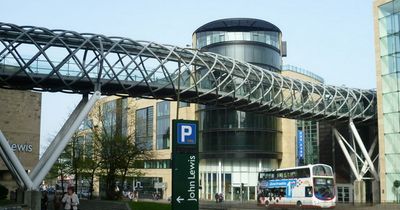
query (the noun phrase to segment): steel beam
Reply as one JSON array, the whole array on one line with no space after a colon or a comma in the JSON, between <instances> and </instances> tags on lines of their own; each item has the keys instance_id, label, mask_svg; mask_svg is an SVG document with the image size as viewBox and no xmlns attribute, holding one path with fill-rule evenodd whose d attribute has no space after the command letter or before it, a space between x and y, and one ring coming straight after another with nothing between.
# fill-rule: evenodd
<instances>
[{"instance_id":1,"label":"steel beam","mask_svg":"<svg viewBox=\"0 0 400 210\"><path fill-rule=\"evenodd\" d=\"M21 188L25 188L25 185L22 179L16 171L15 167L14 167L9 159L6 155L1 146L0 148L0 155L2 159L13 176L14 177L15 177L17 183Z\"/></svg>"},{"instance_id":2,"label":"steel beam","mask_svg":"<svg viewBox=\"0 0 400 210\"><path fill-rule=\"evenodd\" d=\"M38 163L32 170L29 175L31 179L32 179L37 176L40 171L44 166L49 159L53 154L54 151L59 145L62 141L63 137L66 135L70 128L70 127L76 119L78 115L83 109L89 98L85 97L84 97L76 107L62 127L60 131L57 134L54 139L44 153Z\"/></svg>"},{"instance_id":3,"label":"steel beam","mask_svg":"<svg viewBox=\"0 0 400 210\"><path fill-rule=\"evenodd\" d=\"M67 121L69 125L67 125L67 129L57 145L53 149L53 151L48 151L52 153L51 154L46 162L42 166L42 167L37 169L36 176L33 177L33 187L38 188L40 184L50 170L53 165L57 160L60 155L72 137L74 133L79 127L85 118L93 107L97 101L101 97L101 93L97 90L89 100L84 106L82 110L80 110L77 116L72 120Z\"/></svg>"},{"instance_id":4,"label":"steel beam","mask_svg":"<svg viewBox=\"0 0 400 210\"><path fill-rule=\"evenodd\" d=\"M27 189L33 189L33 185L32 181L29 177L21 163L18 158L15 154L11 149L7 140L1 131L0 132L0 144L1 148L9 161L14 168L17 175L20 177L24 184Z\"/></svg>"},{"instance_id":5,"label":"steel beam","mask_svg":"<svg viewBox=\"0 0 400 210\"><path fill-rule=\"evenodd\" d=\"M335 134L336 139L338 142L344 154L349 165L352 170L354 175L355 175L357 181L361 181L362 179L362 175L361 177L357 170L355 165L354 164L350 154L349 153L344 143L343 142L344 137L338 132L336 128L333 128L334 136Z\"/></svg>"},{"instance_id":6,"label":"steel beam","mask_svg":"<svg viewBox=\"0 0 400 210\"><path fill-rule=\"evenodd\" d=\"M371 157L376 146L378 141L377 140L377 135L374 139L373 143L370 148L368 152L369 157ZM361 170L362 175L364 175L369 169L367 160L366 162L365 160L363 166ZM376 161L374 160L376 159L372 160L372 162Z\"/></svg>"},{"instance_id":7,"label":"steel beam","mask_svg":"<svg viewBox=\"0 0 400 210\"><path fill-rule=\"evenodd\" d=\"M370 170L372 174L376 180L379 180L379 176L371 159L370 156L367 151L355 126L352 120L351 119L349 124L353 134L359 146L364 157L370 168Z\"/></svg>"}]
</instances>

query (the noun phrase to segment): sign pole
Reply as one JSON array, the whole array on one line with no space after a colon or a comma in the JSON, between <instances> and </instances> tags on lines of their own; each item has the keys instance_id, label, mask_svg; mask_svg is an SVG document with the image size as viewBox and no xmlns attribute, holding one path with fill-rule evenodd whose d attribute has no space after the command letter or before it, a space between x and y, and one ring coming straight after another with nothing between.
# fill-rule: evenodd
<instances>
[{"instance_id":1,"label":"sign pole","mask_svg":"<svg viewBox=\"0 0 400 210\"><path fill-rule=\"evenodd\" d=\"M198 143L198 122L190 120L172 120L172 135L172 210L198 210L199 206L199 166Z\"/></svg>"}]
</instances>

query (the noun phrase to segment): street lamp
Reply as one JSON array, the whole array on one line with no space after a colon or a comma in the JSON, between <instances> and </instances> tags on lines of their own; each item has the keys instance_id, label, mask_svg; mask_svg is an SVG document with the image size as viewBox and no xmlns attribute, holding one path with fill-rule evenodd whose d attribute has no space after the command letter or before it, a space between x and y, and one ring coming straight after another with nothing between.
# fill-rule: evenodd
<instances>
[{"instance_id":1,"label":"street lamp","mask_svg":"<svg viewBox=\"0 0 400 210\"><path fill-rule=\"evenodd\" d=\"M81 191L80 195L81 193L81 199L83 195L83 179L81 177Z\"/></svg>"}]
</instances>

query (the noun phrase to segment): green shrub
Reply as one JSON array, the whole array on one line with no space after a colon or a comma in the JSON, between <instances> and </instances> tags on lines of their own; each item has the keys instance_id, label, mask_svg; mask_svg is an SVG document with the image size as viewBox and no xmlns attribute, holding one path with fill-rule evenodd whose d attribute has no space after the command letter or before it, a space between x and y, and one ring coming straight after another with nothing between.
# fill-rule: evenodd
<instances>
[{"instance_id":1,"label":"green shrub","mask_svg":"<svg viewBox=\"0 0 400 210\"><path fill-rule=\"evenodd\" d=\"M0 184L0 200L5 200L7 197L9 190L4 186Z\"/></svg>"},{"instance_id":2,"label":"green shrub","mask_svg":"<svg viewBox=\"0 0 400 210\"><path fill-rule=\"evenodd\" d=\"M144 202L138 201L140 202L129 202L131 209L140 210L171 210L171 204L167 203L151 202Z\"/></svg>"}]
</instances>

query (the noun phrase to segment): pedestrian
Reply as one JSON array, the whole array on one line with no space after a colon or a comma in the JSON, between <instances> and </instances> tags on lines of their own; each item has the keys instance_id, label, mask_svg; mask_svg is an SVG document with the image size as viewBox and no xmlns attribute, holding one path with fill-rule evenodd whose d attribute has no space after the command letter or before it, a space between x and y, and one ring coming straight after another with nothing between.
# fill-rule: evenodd
<instances>
[{"instance_id":1,"label":"pedestrian","mask_svg":"<svg viewBox=\"0 0 400 210\"><path fill-rule=\"evenodd\" d=\"M132 201L134 196L133 197L133 192L131 191L128 192L128 197L130 201Z\"/></svg>"},{"instance_id":2,"label":"pedestrian","mask_svg":"<svg viewBox=\"0 0 400 210\"><path fill-rule=\"evenodd\" d=\"M224 194L220 193L219 196L218 200L219 198L219 202L223 202L223 198L224 200L223 195Z\"/></svg>"},{"instance_id":3,"label":"pedestrian","mask_svg":"<svg viewBox=\"0 0 400 210\"><path fill-rule=\"evenodd\" d=\"M57 193L56 191L55 196L53 200L54 206L54 210L60 210L62 205L61 204L61 196L63 195L58 192Z\"/></svg>"},{"instance_id":4,"label":"pedestrian","mask_svg":"<svg viewBox=\"0 0 400 210\"><path fill-rule=\"evenodd\" d=\"M64 204L64 210L78 210L79 201L78 197L74 192L74 188L72 187L68 187L67 192L62 199L62 203Z\"/></svg>"},{"instance_id":5,"label":"pedestrian","mask_svg":"<svg viewBox=\"0 0 400 210\"><path fill-rule=\"evenodd\" d=\"M47 191L42 191L41 204L41 210L47 210L48 204L48 198Z\"/></svg>"},{"instance_id":6,"label":"pedestrian","mask_svg":"<svg viewBox=\"0 0 400 210\"><path fill-rule=\"evenodd\" d=\"M135 202L137 202L139 198L139 194L138 190L135 190L134 192L134 196Z\"/></svg>"},{"instance_id":7,"label":"pedestrian","mask_svg":"<svg viewBox=\"0 0 400 210\"><path fill-rule=\"evenodd\" d=\"M215 197L216 203L220 202L219 201L219 194L217 193L216 192Z\"/></svg>"}]
</instances>

